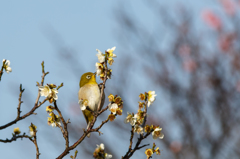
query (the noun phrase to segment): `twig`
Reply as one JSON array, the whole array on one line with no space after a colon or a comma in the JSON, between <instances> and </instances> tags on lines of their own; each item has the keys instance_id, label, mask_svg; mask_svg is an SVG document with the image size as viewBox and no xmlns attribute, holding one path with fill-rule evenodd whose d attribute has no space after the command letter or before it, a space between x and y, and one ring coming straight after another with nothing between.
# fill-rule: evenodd
<instances>
[{"instance_id":1,"label":"twig","mask_svg":"<svg viewBox=\"0 0 240 159\"><path fill-rule=\"evenodd\" d=\"M97 127L98 128L92 129L91 128L90 132L98 132L99 130L99 128L100 130L102 126L109 121L109 118L104 121L102 121L102 124Z\"/></svg>"},{"instance_id":2,"label":"twig","mask_svg":"<svg viewBox=\"0 0 240 159\"><path fill-rule=\"evenodd\" d=\"M127 156L132 150L132 143L134 142L132 142L134 134L134 126L132 126L131 135L130 139L130 143L128 151L125 156Z\"/></svg>"},{"instance_id":3,"label":"twig","mask_svg":"<svg viewBox=\"0 0 240 159\"><path fill-rule=\"evenodd\" d=\"M61 125L57 124L57 127L59 127L63 135L64 136L65 132L62 127ZM64 137L64 138L65 138L66 137Z\"/></svg>"},{"instance_id":4,"label":"twig","mask_svg":"<svg viewBox=\"0 0 240 159\"><path fill-rule=\"evenodd\" d=\"M78 151L76 149L74 156L69 156L73 159L76 159Z\"/></svg>"},{"instance_id":5,"label":"twig","mask_svg":"<svg viewBox=\"0 0 240 159\"><path fill-rule=\"evenodd\" d=\"M22 139L23 138L28 138L31 142L32 140L32 138L30 136L26 135L25 136L25 132L23 135L16 135L18 136L14 135L11 139L8 139L4 140L0 139L0 142L7 143L12 143L10 142L15 141L20 138Z\"/></svg>"},{"instance_id":6,"label":"twig","mask_svg":"<svg viewBox=\"0 0 240 159\"><path fill-rule=\"evenodd\" d=\"M13 121L6 124L0 127L0 130L8 127L12 125L25 118L35 113L33 112L38 108L44 103L48 100L46 98L45 100L41 102L37 105L34 106L29 112L22 116L17 119L13 120Z\"/></svg>"},{"instance_id":7,"label":"twig","mask_svg":"<svg viewBox=\"0 0 240 159\"><path fill-rule=\"evenodd\" d=\"M25 135L25 133L22 135L15 135L15 133L11 139L8 139L4 140L0 139L0 142L7 143L12 143L10 142L15 141L20 138L23 139L23 138L27 138L32 142L33 142L36 148L36 159L39 159L39 154L40 156L39 149L37 143L36 131L35 133L34 131L34 137L31 137L27 135Z\"/></svg>"},{"instance_id":8,"label":"twig","mask_svg":"<svg viewBox=\"0 0 240 159\"><path fill-rule=\"evenodd\" d=\"M20 90L19 99L19 103L17 109L17 118L16 118L17 120L20 116L21 111L20 108L21 108L21 104L24 102L22 100L21 102L22 94L23 93L25 89L22 89L22 84L20 84Z\"/></svg>"},{"instance_id":9,"label":"twig","mask_svg":"<svg viewBox=\"0 0 240 159\"><path fill-rule=\"evenodd\" d=\"M144 147L150 145L148 144L141 146L139 146L142 140L146 138L148 137L146 136L148 136L152 133L150 132L148 133L147 134L143 136L144 135L140 135L140 137L139 137L137 142L133 150L131 150L129 154L124 154L126 155L121 158L124 159L128 159L133 155L135 151L140 149Z\"/></svg>"},{"instance_id":10,"label":"twig","mask_svg":"<svg viewBox=\"0 0 240 159\"><path fill-rule=\"evenodd\" d=\"M61 83L57 88L58 91L62 86L63 88L63 83Z\"/></svg>"},{"instance_id":11,"label":"twig","mask_svg":"<svg viewBox=\"0 0 240 159\"><path fill-rule=\"evenodd\" d=\"M4 66L6 61L7 60L3 61L3 64L0 71L0 80L1 82L1 78L3 73Z\"/></svg>"},{"instance_id":12,"label":"twig","mask_svg":"<svg viewBox=\"0 0 240 159\"><path fill-rule=\"evenodd\" d=\"M99 112L98 112L97 116L98 114L98 116L108 109L108 105L107 107L103 109Z\"/></svg>"},{"instance_id":13,"label":"twig","mask_svg":"<svg viewBox=\"0 0 240 159\"><path fill-rule=\"evenodd\" d=\"M36 159L39 159L40 153L39 152L39 148L37 143L37 139L36 132L34 132L34 139L32 141L34 144L36 148Z\"/></svg>"},{"instance_id":14,"label":"twig","mask_svg":"<svg viewBox=\"0 0 240 159\"><path fill-rule=\"evenodd\" d=\"M35 113L33 112L38 108L44 103L48 100L46 99L45 98L42 102L38 103L40 96L40 92L38 89L38 93L34 106L29 112L22 116L20 116L20 107L18 104L18 114L16 119L2 126L0 126L0 130L3 129L4 129L12 125L25 118ZM43 86L45 76L50 72L46 72L45 74L44 69L44 62L42 62L42 73L41 86ZM20 93L21 95L21 90ZM20 100L21 102L21 99Z\"/></svg>"},{"instance_id":15,"label":"twig","mask_svg":"<svg viewBox=\"0 0 240 159\"><path fill-rule=\"evenodd\" d=\"M65 142L66 150L69 146L69 140L68 135L67 124L63 117L61 112L58 108L56 101L54 101L55 110L57 111L63 124L64 129L64 131L60 125L58 126L61 130L66 143ZM68 121L69 123L69 120Z\"/></svg>"},{"instance_id":16,"label":"twig","mask_svg":"<svg viewBox=\"0 0 240 159\"><path fill-rule=\"evenodd\" d=\"M146 146L149 146L151 144L145 144L145 145L138 147L137 150L142 148Z\"/></svg>"}]
</instances>

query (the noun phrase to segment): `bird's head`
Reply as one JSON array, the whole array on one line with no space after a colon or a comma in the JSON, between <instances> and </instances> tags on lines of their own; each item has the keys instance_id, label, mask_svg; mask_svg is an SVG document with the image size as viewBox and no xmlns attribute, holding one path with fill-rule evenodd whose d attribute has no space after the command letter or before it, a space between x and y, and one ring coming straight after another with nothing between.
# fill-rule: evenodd
<instances>
[{"instance_id":1,"label":"bird's head","mask_svg":"<svg viewBox=\"0 0 240 159\"><path fill-rule=\"evenodd\" d=\"M81 76L80 83L79 82L80 87L84 86L86 84L97 84L96 79L96 73L88 72L86 73L85 73Z\"/></svg>"}]
</instances>

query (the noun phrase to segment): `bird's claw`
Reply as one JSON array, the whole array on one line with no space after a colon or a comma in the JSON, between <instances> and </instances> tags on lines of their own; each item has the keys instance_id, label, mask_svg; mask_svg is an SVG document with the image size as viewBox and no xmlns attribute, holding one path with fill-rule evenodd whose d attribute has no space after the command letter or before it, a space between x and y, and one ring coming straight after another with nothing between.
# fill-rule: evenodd
<instances>
[{"instance_id":1,"label":"bird's claw","mask_svg":"<svg viewBox=\"0 0 240 159\"><path fill-rule=\"evenodd\" d=\"M89 107L88 105L86 108L86 109L91 112L93 116L97 115L97 112L92 111Z\"/></svg>"}]
</instances>

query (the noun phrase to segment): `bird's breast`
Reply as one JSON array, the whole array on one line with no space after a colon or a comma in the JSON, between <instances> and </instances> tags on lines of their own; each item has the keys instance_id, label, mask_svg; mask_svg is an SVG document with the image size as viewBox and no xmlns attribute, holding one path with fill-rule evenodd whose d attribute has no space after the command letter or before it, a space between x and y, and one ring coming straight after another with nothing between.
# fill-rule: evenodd
<instances>
[{"instance_id":1,"label":"bird's breast","mask_svg":"<svg viewBox=\"0 0 240 159\"><path fill-rule=\"evenodd\" d=\"M100 100L100 92L99 88L97 84L88 84L84 85L84 86L80 88L78 95L79 96L79 100L82 99L87 99L88 101L88 106L94 111L98 110L97 109L98 104Z\"/></svg>"}]
</instances>

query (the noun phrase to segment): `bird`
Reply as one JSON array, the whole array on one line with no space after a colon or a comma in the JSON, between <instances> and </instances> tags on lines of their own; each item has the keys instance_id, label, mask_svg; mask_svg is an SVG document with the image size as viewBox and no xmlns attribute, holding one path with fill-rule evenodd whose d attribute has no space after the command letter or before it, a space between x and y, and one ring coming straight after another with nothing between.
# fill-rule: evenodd
<instances>
[{"instance_id":1,"label":"bird","mask_svg":"<svg viewBox=\"0 0 240 159\"><path fill-rule=\"evenodd\" d=\"M103 91L103 97L101 100L101 90L96 81L96 73L88 72L86 73L85 73L81 76L79 84L80 88L78 93L78 97L79 101L82 100L87 100L87 105L90 110L91 108L91 111L90 111L86 109L82 110L82 112L84 116L87 123L87 129L89 128L90 124L93 119L93 115L92 112L97 112L98 106L100 101L102 100L101 104L100 109L101 110L104 104L105 97L105 93ZM90 137L90 133L86 136Z\"/></svg>"}]
</instances>

